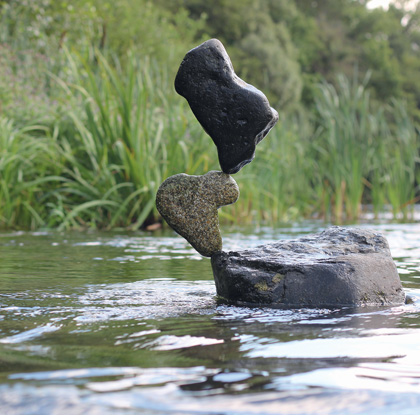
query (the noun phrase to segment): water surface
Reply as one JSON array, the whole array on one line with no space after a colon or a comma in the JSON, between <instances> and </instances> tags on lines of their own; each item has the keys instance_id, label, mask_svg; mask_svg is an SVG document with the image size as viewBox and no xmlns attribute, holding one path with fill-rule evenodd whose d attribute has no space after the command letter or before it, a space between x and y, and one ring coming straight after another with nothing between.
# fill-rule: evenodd
<instances>
[{"instance_id":1,"label":"water surface","mask_svg":"<svg viewBox=\"0 0 420 415\"><path fill-rule=\"evenodd\" d=\"M181 238L169 231L157 233L65 233L49 232L0 234L0 404L4 415L86 414L333 414L417 414L420 409L420 223L361 225L383 232L388 240L410 303L396 307L279 310L266 308L242 308L218 304L209 260L200 256ZM281 239L295 237L322 229L316 222L274 229L223 231L225 250L246 248Z\"/></svg>"}]
</instances>

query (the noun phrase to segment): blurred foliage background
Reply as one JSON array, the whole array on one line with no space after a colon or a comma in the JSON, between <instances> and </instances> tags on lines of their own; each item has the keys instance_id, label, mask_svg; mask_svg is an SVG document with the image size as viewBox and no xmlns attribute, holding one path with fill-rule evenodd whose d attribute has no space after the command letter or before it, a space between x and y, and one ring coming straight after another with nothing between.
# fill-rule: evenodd
<instances>
[{"instance_id":1,"label":"blurred foliage background","mask_svg":"<svg viewBox=\"0 0 420 415\"><path fill-rule=\"evenodd\" d=\"M173 79L185 53L208 38L216 37L224 43L238 75L263 91L280 114L280 122L258 147L256 159L235 176L241 190L241 198L235 205L222 209L221 218L226 221L271 223L311 216L339 222L358 219L368 204L376 215L390 207L395 218L410 219L414 204L420 200L419 140L420 104L420 6L413 1L401 0L393 2L388 9L368 9L366 0L154 0L20 0L1 0L0 10L0 228L86 227L139 229L160 220L154 205L155 191L165 178L176 173L202 174L211 169L219 169L215 147L193 117L186 102L174 92Z\"/></svg>"}]
</instances>

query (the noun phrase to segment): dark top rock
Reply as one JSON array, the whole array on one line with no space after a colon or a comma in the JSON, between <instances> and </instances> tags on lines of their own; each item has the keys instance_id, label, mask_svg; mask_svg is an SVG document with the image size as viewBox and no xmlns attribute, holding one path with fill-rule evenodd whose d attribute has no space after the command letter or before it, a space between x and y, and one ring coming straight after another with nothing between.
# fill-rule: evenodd
<instances>
[{"instance_id":1,"label":"dark top rock","mask_svg":"<svg viewBox=\"0 0 420 415\"><path fill-rule=\"evenodd\" d=\"M251 249L238 252L219 252L212 256L212 266L218 295L235 304L244 305L310 306L320 307L333 306L386 305L403 303L405 298L395 264L392 259L386 239L380 234L362 229L333 227L321 233L300 238L296 240L285 240Z\"/></svg>"},{"instance_id":2,"label":"dark top rock","mask_svg":"<svg viewBox=\"0 0 420 415\"><path fill-rule=\"evenodd\" d=\"M217 208L233 203L239 198L239 189L237 184L231 176L219 171L211 171L202 176L191 176L183 173L172 176L165 180L159 188L156 197L156 205L159 212L171 227L188 241L201 255L209 257L216 252L222 250L222 239L220 233Z\"/></svg>"},{"instance_id":3,"label":"dark top rock","mask_svg":"<svg viewBox=\"0 0 420 415\"><path fill-rule=\"evenodd\" d=\"M263 139L278 120L278 113L269 104L268 100L262 92L240 79L235 73L230 59L222 43L216 39L211 39L188 52L182 62L175 80L175 88L178 93L186 98L193 112L200 123L213 140L217 147L220 165L224 173L235 174L245 165L251 162L254 158L256 145Z\"/></svg>"}]
</instances>

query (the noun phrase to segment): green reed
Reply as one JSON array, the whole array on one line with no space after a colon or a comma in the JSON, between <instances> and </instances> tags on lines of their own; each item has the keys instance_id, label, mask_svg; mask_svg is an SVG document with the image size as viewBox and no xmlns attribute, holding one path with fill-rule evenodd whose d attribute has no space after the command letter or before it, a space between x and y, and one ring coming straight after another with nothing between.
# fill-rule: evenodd
<instances>
[{"instance_id":1,"label":"green reed","mask_svg":"<svg viewBox=\"0 0 420 415\"><path fill-rule=\"evenodd\" d=\"M315 155L325 191L329 195L332 214L336 221L341 221L344 217L351 220L359 216L365 184L364 180L370 173L372 161L377 145L376 119L377 115L372 111L369 93L366 87L367 80L361 84L354 80L350 81L345 76L338 77L337 87L326 83L319 86L319 93L316 99L316 105L319 127L314 145Z\"/></svg>"},{"instance_id":2,"label":"green reed","mask_svg":"<svg viewBox=\"0 0 420 415\"><path fill-rule=\"evenodd\" d=\"M37 121L29 121L26 114L19 119L19 111L0 119L0 226L4 228L34 228L46 226L63 228L86 227L136 229L160 219L155 207L155 193L163 180L176 173L201 174L218 168L216 147L201 128L184 99L174 92L172 76L167 70L146 57L128 54L123 61L92 49L84 56L65 50L59 60L63 66L49 73L50 90L44 106L38 108ZM377 106L369 95L367 79L362 84L341 76L335 86L325 83L320 84L315 115L281 116L280 121L257 147L255 160L234 176L242 192L238 202L220 210L221 221L239 223L275 223L314 215L338 222L360 218L362 203L372 203L376 213L382 211L385 205L390 204L395 217L409 218L412 206L420 199L416 185L420 179L418 164L419 133L402 102L395 101L388 106ZM53 106L52 96L57 99L59 109Z\"/></svg>"},{"instance_id":3,"label":"green reed","mask_svg":"<svg viewBox=\"0 0 420 415\"><path fill-rule=\"evenodd\" d=\"M34 229L48 224L50 214L48 205L54 197L52 193L57 184L65 180L59 176L60 169L56 147L49 137L45 135L46 131L44 127L39 125L33 125L18 129L10 119L0 118L0 228L12 228L17 226Z\"/></svg>"},{"instance_id":4,"label":"green reed","mask_svg":"<svg viewBox=\"0 0 420 415\"><path fill-rule=\"evenodd\" d=\"M392 123L390 125L387 147L388 146L387 159L383 169L384 185L387 199L391 206L395 218L401 216L405 221L411 215L414 204L420 200L416 191L416 168L419 162L419 154L420 138L418 130L413 123L407 112L406 108L401 102L394 100L391 104L389 111Z\"/></svg>"},{"instance_id":5,"label":"green reed","mask_svg":"<svg viewBox=\"0 0 420 415\"><path fill-rule=\"evenodd\" d=\"M180 98L177 103L174 98L173 87L168 81L169 77L162 69L148 59L139 59L132 55L127 58L123 68L116 59L111 60L96 51L94 63L79 56L68 55L73 82L65 82L56 77L56 81L66 90L73 105L68 114L73 130L71 134L60 134L61 154L66 159L64 174L69 179L60 190L66 212L60 227L87 225L111 228L117 226L138 229L147 219L152 220L156 215L154 200L157 189L164 179L176 173L201 174L213 164L210 154L215 152L196 121L189 114L189 110Z\"/></svg>"},{"instance_id":6,"label":"green reed","mask_svg":"<svg viewBox=\"0 0 420 415\"><path fill-rule=\"evenodd\" d=\"M317 118L318 129L314 135L313 150L309 156L315 160L321 184L322 193L329 195L325 198L326 210L330 210L333 220L339 222L343 220L353 220L360 217L362 203L372 203L376 214L384 209L385 204L390 204L395 218L401 214L406 218L409 206L416 202L416 185L415 180L418 156L419 139L418 132L403 103L395 99L389 106L380 106L371 99L368 88L368 76L362 83L339 76L337 86L325 83L319 85L319 94L316 100Z\"/></svg>"},{"instance_id":7,"label":"green reed","mask_svg":"<svg viewBox=\"0 0 420 415\"><path fill-rule=\"evenodd\" d=\"M280 121L262 142L257 146L255 159L251 164L244 167L235 177L241 192L239 201L230 207L222 209L231 211L231 216L242 222L252 223L252 222L272 224L296 219L310 213L315 207L312 183L312 161L307 158L308 141L310 137L308 128L302 120L298 118L287 119L281 116Z\"/></svg>"}]
</instances>

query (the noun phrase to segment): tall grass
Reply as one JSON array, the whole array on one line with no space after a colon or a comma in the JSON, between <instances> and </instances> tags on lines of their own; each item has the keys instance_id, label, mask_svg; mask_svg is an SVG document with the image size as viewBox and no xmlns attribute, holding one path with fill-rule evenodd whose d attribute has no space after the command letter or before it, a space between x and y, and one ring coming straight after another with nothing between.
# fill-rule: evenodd
<instances>
[{"instance_id":1,"label":"tall grass","mask_svg":"<svg viewBox=\"0 0 420 415\"><path fill-rule=\"evenodd\" d=\"M62 227L81 225L111 228L116 226L137 229L147 220L153 220L156 216L154 201L157 188L166 177L181 172L191 174L204 173L212 163L209 154L213 149L196 122L186 117L187 109L184 105L176 104L171 100L173 87L168 82L168 76L158 67L147 59L141 60L132 55L126 61L123 69L117 60L110 62L100 53L95 53L95 65L79 56L68 55L74 83L68 83L55 79L66 91L74 105L68 116L71 121L73 129L70 134L61 134L60 141L61 154L65 160L64 176L69 179L59 191L63 196L61 203L64 207Z\"/></svg>"},{"instance_id":2,"label":"tall grass","mask_svg":"<svg viewBox=\"0 0 420 415\"><path fill-rule=\"evenodd\" d=\"M312 182L313 162L308 156L311 133L311 127L299 117L288 119L282 117L278 124L257 147L256 156L253 162L241 170L235 177L241 192L239 201L228 208L225 208L236 221L251 223L276 223L296 219L309 214L316 208L315 193Z\"/></svg>"},{"instance_id":3,"label":"tall grass","mask_svg":"<svg viewBox=\"0 0 420 415\"><path fill-rule=\"evenodd\" d=\"M62 67L48 73L50 88L44 104L40 110L46 114L33 120L12 110L0 119L0 228L36 228L46 226L63 229L81 227L137 229L146 224L160 220L154 204L157 187L168 177L176 173L203 174L212 169L219 169L216 149L211 139L204 133L184 99L175 94L170 77L165 69L146 57L130 54L124 58L124 64L117 58L92 50L84 56L63 49ZM403 102L395 101L387 106L379 106L370 97L367 80L361 84L340 76L335 86L325 83L320 84L314 116L283 117L266 138L258 145L255 160L234 176L242 192L238 202L221 210L221 220L237 223L273 223L314 215L338 222L360 218L362 203L372 203L377 213L390 203L395 217L409 218L414 204L419 200L419 132L408 115Z\"/></svg>"},{"instance_id":4,"label":"tall grass","mask_svg":"<svg viewBox=\"0 0 420 415\"><path fill-rule=\"evenodd\" d=\"M388 161L383 168L384 186L387 199L391 206L395 218L400 214L404 220L408 219L412 214L414 204L420 200L416 187L416 173L419 160L419 145L420 147L419 133L408 115L406 107L400 102L394 100L391 105L390 110L392 117L392 122L388 137L389 145Z\"/></svg>"},{"instance_id":5,"label":"tall grass","mask_svg":"<svg viewBox=\"0 0 420 415\"><path fill-rule=\"evenodd\" d=\"M350 220L359 217L364 189L364 178L369 176L373 158L378 144L376 122L378 114L373 114L370 105L369 93L366 89L366 82L360 84L340 75L337 88L330 84L325 83L319 86L319 93L316 99L316 109L318 114L319 130L314 144L315 158L318 161L322 180L325 185L325 190L331 201L331 213L338 222L345 216Z\"/></svg>"},{"instance_id":6,"label":"tall grass","mask_svg":"<svg viewBox=\"0 0 420 415\"><path fill-rule=\"evenodd\" d=\"M372 100L368 88L368 76L362 84L340 75L336 87L325 82L319 85L319 93L316 99L317 127L312 153L308 155L315 160L319 177L323 184L321 191L328 195L324 200L324 210L330 212L332 219L337 222L356 219L360 216L362 203L368 201L372 202L375 213L381 211L387 203L391 204L395 218L401 213L407 219L408 207L415 202L416 186L415 179L420 141L418 131L409 116L404 103L394 100L390 106L380 106Z\"/></svg>"},{"instance_id":7,"label":"tall grass","mask_svg":"<svg viewBox=\"0 0 420 415\"><path fill-rule=\"evenodd\" d=\"M48 205L54 197L53 190L57 183L64 181L64 178L59 176L60 168L57 158L58 154L56 147L49 137L45 136L46 131L42 126L34 125L23 128L19 128L14 125L13 121L6 118L0 118L0 228L12 228L18 225L27 228L34 228L49 225L50 213Z\"/></svg>"}]
</instances>

